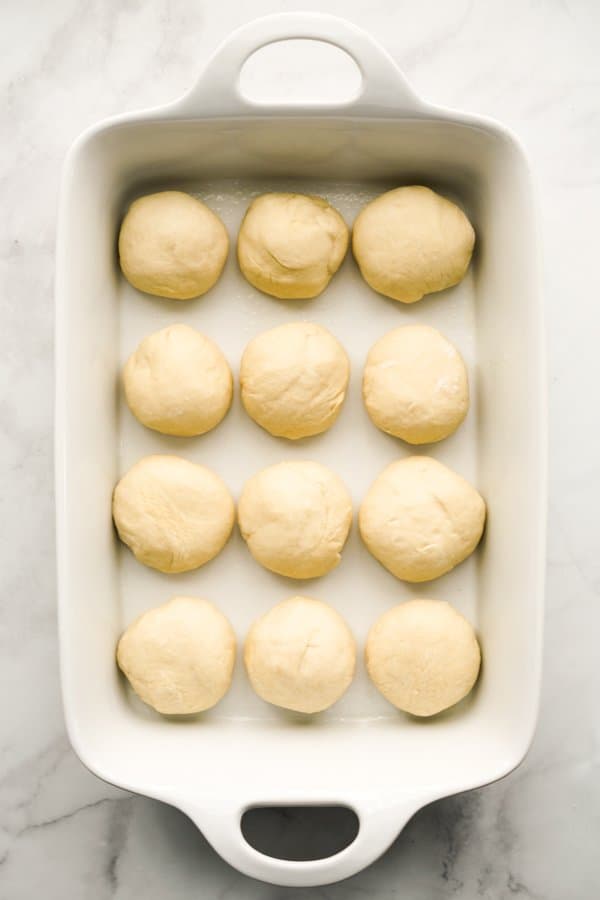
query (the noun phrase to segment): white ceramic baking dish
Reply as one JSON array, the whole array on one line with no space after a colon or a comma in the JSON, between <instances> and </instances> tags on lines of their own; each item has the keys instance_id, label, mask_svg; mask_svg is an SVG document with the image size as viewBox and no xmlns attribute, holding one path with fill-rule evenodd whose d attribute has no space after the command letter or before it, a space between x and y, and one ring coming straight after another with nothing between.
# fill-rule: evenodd
<instances>
[{"instance_id":1,"label":"white ceramic baking dish","mask_svg":"<svg viewBox=\"0 0 600 900\"><path fill-rule=\"evenodd\" d=\"M246 874L281 885L318 885L356 873L383 852L418 808L432 800L500 778L523 760L535 726L540 676L545 529L545 398L535 222L529 169L517 141L496 123L431 107L415 97L391 58L365 33L341 20L315 14L284 14L255 21L234 33L214 54L191 93L166 108L117 117L86 132L70 151L63 176L57 257L57 363L56 442L60 630L64 703L70 740L83 762L104 780L175 805L188 814L224 859ZM360 403L361 366L370 343L389 329L406 322L432 323L456 342L468 362L473 390L473 408L459 433L428 451L476 482L490 505L486 540L473 558L437 582L416 587L400 584L367 554L354 530L339 568L325 578L303 585L271 575L253 562L237 533L219 558L198 572L168 577L142 567L116 540L111 523L111 491L120 473L146 452L174 452L214 467L237 495L246 476L281 458L313 458L332 466L348 483L357 507L369 483L385 464L410 450L371 426ZM479 685L469 701L430 721L411 720L385 703L359 668L355 683L336 707L308 722L263 704L250 690L239 662L231 692L213 711L191 721L169 720L153 714L126 691L113 660L119 631L137 614L179 592L209 597L228 613L241 640L250 622L278 600L302 591L330 602L344 614L362 646L369 624L387 607L413 594L448 599L475 622L485 660ZM478 231L477 253L462 285L407 308L374 294L361 279L350 257L320 299L285 304L257 293L238 274L233 249L219 286L198 301L179 303L135 293L120 276L114 247L121 215L131 197L162 186L196 190L225 220L232 238L251 196L279 186L327 195L350 222L366 199L401 183L429 183L462 202ZM278 322L310 318L329 326L347 348L353 364L350 397L336 426L326 435L291 445L270 437L243 415L238 398L225 422L211 434L193 440L170 438L143 430L124 407L118 384L118 368L143 335L171 322L187 321L219 341L235 370L248 337ZM342 48L357 62L363 78L360 96L341 107L257 107L241 95L237 84L242 63L259 47L287 38L313 38ZM330 858L304 862L274 859L250 847L239 830L242 811L258 804L338 804L354 808L361 824L354 843Z\"/></svg>"}]
</instances>

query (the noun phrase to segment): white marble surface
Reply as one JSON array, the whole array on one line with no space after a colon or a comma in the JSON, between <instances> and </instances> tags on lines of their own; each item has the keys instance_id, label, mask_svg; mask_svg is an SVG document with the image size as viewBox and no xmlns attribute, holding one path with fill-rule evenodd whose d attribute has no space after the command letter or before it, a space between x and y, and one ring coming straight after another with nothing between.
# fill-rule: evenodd
<instances>
[{"instance_id":1,"label":"white marble surface","mask_svg":"<svg viewBox=\"0 0 600 900\"><path fill-rule=\"evenodd\" d=\"M269 887L242 877L220 860L182 814L146 799L131 797L96 780L77 761L64 734L57 670L52 465L52 372L53 260L57 190L65 149L84 127L107 115L172 99L188 86L206 52L235 25L259 14L295 6L288 2L258 0L248 3L171 0L81 2L77 0L4 0L0 3L1 159L0 500L2 506L0 668L3 698L0 731L0 900L219 898L231 900L319 896L330 898L507 898L517 895L538 900L592 900L600 895L600 876L597 864L600 805L597 644L599 629L600 552L597 519L600 473L600 425L598 409L600 305L597 274L600 198L600 5L594 0L418 0L331 0L301 5L341 14L370 29L398 59L416 90L431 101L497 117L516 131L528 149L541 190L550 389L550 499L545 673L540 723L530 756L517 772L496 785L439 802L419 813L380 862L347 882L321 889L294 890Z\"/></svg>"}]
</instances>

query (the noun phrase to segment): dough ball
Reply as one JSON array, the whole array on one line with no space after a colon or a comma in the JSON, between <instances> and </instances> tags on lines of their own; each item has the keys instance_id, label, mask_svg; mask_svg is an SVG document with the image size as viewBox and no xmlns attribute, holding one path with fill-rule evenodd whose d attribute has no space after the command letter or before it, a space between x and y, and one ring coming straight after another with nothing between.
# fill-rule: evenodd
<instances>
[{"instance_id":1,"label":"dough ball","mask_svg":"<svg viewBox=\"0 0 600 900\"><path fill-rule=\"evenodd\" d=\"M365 654L366 665L371 680L387 700L400 709L417 716L431 716L457 703L470 692L477 679L480 666L480 649L472 625L448 603L427 599L415 599L391 608L376 621L369 632Z\"/></svg>"},{"instance_id":2,"label":"dough ball","mask_svg":"<svg viewBox=\"0 0 600 900\"><path fill-rule=\"evenodd\" d=\"M219 347L202 333L184 324L177 324L165 328L144 338L128 360L123 371L123 381L126 399L132 413L145 426L162 433L180 436L192 436L204 434L218 425L231 405L233 386L231 371Z\"/></svg>"},{"instance_id":3,"label":"dough ball","mask_svg":"<svg viewBox=\"0 0 600 900\"><path fill-rule=\"evenodd\" d=\"M256 422L273 435L294 439L315 435L327 430L336 420L344 400L350 372L349 360L342 346L332 334L320 325L306 322L295 322L276 327L257 336L247 346L241 359L240 380L242 401L247 412Z\"/></svg>"},{"instance_id":4,"label":"dough ball","mask_svg":"<svg viewBox=\"0 0 600 900\"><path fill-rule=\"evenodd\" d=\"M349 239L348 229L341 215L324 198L288 193L269 193L256 198L248 208L240 229L237 249L240 268L245 277L253 286L267 294L284 299L312 298L321 293L341 264L346 253Z\"/></svg>"},{"instance_id":5,"label":"dough ball","mask_svg":"<svg viewBox=\"0 0 600 900\"><path fill-rule=\"evenodd\" d=\"M166 573L180 573L200 567L218 554L229 538L234 523L234 503L226 486L214 472L204 466L195 464L176 456L152 455L141 459L118 482L113 494L113 516L120 539L131 549L138 561Z\"/></svg>"},{"instance_id":6,"label":"dough ball","mask_svg":"<svg viewBox=\"0 0 600 900\"><path fill-rule=\"evenodd\" d=\"M236 652L236 639L229 621L214 605L206 600L183 596L174 598L160 606L150 610L131 623L119 641L117 648L117 662L136 693L144 702L163 714L192 714L211 708L228 692L231 683Z\"/></svg>"},{"instance_id":7,"label":"dough ball","mask_svg":"<svg viewBox=\"0 0 600 900\"><path fill-rule=\"evenodd\" d=\"M123 221L119 236L119 256L123 274L134 287L149 294L176 299L189 299L204 294L216 283L223 269L229 248L229 239L223 223L203 202L188 194L177 191L166 191L141 197L132 203Z\"/></svg>"},{"instance_id":8,"label":"dough ball","mask_svg":"<svg viewBox=\"0 0 600 900\"><path fill-rule=\"evenodd\" d=\"M363 397L369 415L375 425L383 431L413 444L421 444L439 441L453 433L465 418L469 405L469 391L467 371L463 360L456 348L435 329L427 326L404 326L391 331L375 343L369 352L363 376Z\"/></svg>"},{"instance_id":9,"label":"dough ball","mask_svg":"<svg viewBox=\"0 0 600 900\"><path fill-rule=\"evenodd\" d=\"M295 596L278 604L253 624L245 641L244 658L249 679L256 693L264 700L277 706L303 713L316 713L328 708L339 699L351 683L354 674L356 651L354 638L343 618L330 606L320 601L302 596Z\"/></svg>"},{"instance_id":10,"label":"dough ball","mask_svg":"<svg viewBox=\"0 0 600 900\"><path fill-rule=\"evenodd\" d=\"M423 185L398 188L383 194L365 206L358 215L353 227L353 252L363 277L375 291L405 303L417 302L426 294L446 289L460 282L466 273L472 254L475 238L475 233L466 215L458 206Z\"/></svg>"},{"instance_id":11,"label":"dough ball","mask_svg":"<svg viewBox=\"0 0 600 900\"><path fill-rule=\"evenodd\" d=\"M411 582L422 582L436 578L448 572L470 555L476 547L483 532L486 510L484 501L475 488L463 478L433 458L421 456L413 456L391 463L376 479L368 491L359 512L359 527L362 538L373 556L398 578Z\"/></svg>"},{"instance_id":12,"label":"dough ball","mask_svg":"<svg viewBox=\"0 0 600 900\"><path fill-rule=\"evenodd\" d=\"M326 467L316 462L295 461L276 464L264 469L252 477L245 485L239 502L238 511L240 529L253 557L267 569L290 578L305 579L324 575L338 565L352 520L352 503L347 489L339 477Z\"/></svg>"}]
</instances>

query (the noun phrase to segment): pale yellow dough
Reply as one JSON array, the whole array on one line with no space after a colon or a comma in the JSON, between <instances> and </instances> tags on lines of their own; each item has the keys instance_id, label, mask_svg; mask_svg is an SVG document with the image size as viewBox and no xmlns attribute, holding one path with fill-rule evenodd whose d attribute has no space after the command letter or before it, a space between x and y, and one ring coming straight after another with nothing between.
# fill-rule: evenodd
<instances>
[{"instance_id":1,"label":"pale yellow dough","mask_svg":"<svg viewBox=\"0 0 600 900\"><path fill-rule=\"evenodd\" d=\"M137 560L164 573L179 573L198 568L216 556L227 542L233 526L235 513L233 500L223 481L211 470L176 456L155 455L142 458L118 482L113 495L113 516L120 539L132 550Z\"/></svg>"},{"instance_id":2,"label":"pale yellow dough","mask_svg":"<svg viewBox=\"0 0 600 900\"><path fill-rule=\"evenodd\" d=\"M322 292L343 261L349 242L348 227L339 213L324 198L290 193L269 193L257 197L248 208L239 232L237 250L240 269L250 284L267 294L283 299L298 299L315 297Z\"/></svg>"},{"instance_id":3,"label":"pale yellow dough","mask_svg":"<svg viewBox=\"0 0 600 900\"><path fill-rule=\"evenodd\" d=\"M475 242L475 233L466 215L457 205L424 186L409 186L395 189L383 194L365 206L355 220L352 240L353 252L363 277L374 290L386 296L405 303L412 303L419 300L426 294L443 290L460 282L467 271Z\"/></svg>"},{"instance_id":4,"label":"pale yellow dough","mask_svg":"<svg viewBox=\"0 0 600 900\"><path fill-rule=\"evenodd\" d=\"M228 691L231 683L236 653L236 639L229 621L214 605L206 600L183 596L177 596L160 606L150 610L131 623L117 644L117 662L136 693L144 702L162 714L193 714L213 707Z\"/></svg>"},{"instance_id":5,"label":"pale yellow dough","mask_svg":"<svg viewBox=\"0 0 600 900\"><path fill-rule=\"evenodd\" d=\"M386 699L396 707L416 716L432 716L456 704L470 692L478 677L481 656L478 642L471 624L447 602L424 599L414 599L394 607L382 615L371 628L366 645L365 660L370 678Z\"/></svg>"},{"instance_id":6,"label":"pale yellow dough","mask_svg":"<svg viewBox=\"0 0 600 900\"><path fill-rule=\"evenodd\" d=\"M440 332L428 326L414 325L395 328L375 343L368 354L363 377L363 398L370 417L378 428L415 445L440 441L453 433L463 421L469 408L469 389L467 371L460 353Z\"/></svg>"},{"instance_id":7,"label":"pale yellow dough","mask_svg":"<svg viewBox=\"0 0 600 900\"><path fill-rule=\"evenodd\" d=\"M254 559L269 570L291 578L306 579L324 575L338 565L352 520L352 503L347 488L336 474L319 463L306 461L292 461L270 466L257 473L244 486L238 507L238 514L240 530Z\"/></svg>"},{"instance_id":8,"label":"pale yellow dough","mask_svg":"<svg viewBox=\"0 0 600 900\"><path fill-rule=\"evenodd\" d=\"M280 707L303 713L314 713L327 709L341 697L352 681L355 669L356 650L353 635L342 617L329 605L307 597L295 596L278 604L254 623L249 631L244 648L244 659L249 679L255 691L263 700Z\"/></svg>"},{"instance_id":9,"label":"pale yellow dough","mask_svg":"<svg viewBox=\"0 0 600 900\"><path fill-rule=\"evenodd\" d=\"M294 322L275 327L257 336L248 344L242 356L240 372L241 397L246 411L256 422L273 435L295 440L324 432L335 422L344 400L350 372L349 360L342 346L328 330L318 324L307 322Z\"/></svg>"},{"instance_id":10,"label":"pale yellow dough","mask_svg":"<svg viewBox=\"0 0 600 900\"><path fill-rule=\"evenodd\" d=\"M190 299L204 294L216 283L223 269L229 248L229 238L220 218L202 202L189 194L177 191L165 191L140 197L132 203L122 223L119 238L119 257L123 274L134 287L149 294L175 299Z\"/></svg>"},{"instance_id":11,"label":"pale yellow dough","mask_svg":"<svg viewBox=\"0 0 600 900\"><path fill-rule=\"evenodd\" d=\"M376 559L399 579L411 582L422 582L437 578L454 568L471 554L479 542L484 528L486 509L484 501L476 489L462 477L433 458L422 456L413 456L391 463L374 481L364 499L359 512L359 529L365 544Z\"/></svg>"},{"instance_id":12,"label":"pale yellow dough","mask_svg":"<svg viewBox=\"0 0 600 900\"><path fill-rule=\"evenodd\" d=\"M144 338L128 360L123 371L124 391L130 410L143 425L162 433L180 436L192 436L204 434L220 423L231 405L233 382L231 371L220 349L211 339L185 324L175 324L167 327Z\"/></svg>"}]
</instances>

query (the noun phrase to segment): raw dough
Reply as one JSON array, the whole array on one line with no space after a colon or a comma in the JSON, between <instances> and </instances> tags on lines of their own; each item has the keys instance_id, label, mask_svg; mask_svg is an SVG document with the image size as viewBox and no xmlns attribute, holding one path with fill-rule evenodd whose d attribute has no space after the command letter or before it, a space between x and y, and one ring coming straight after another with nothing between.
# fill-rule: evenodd
<instances>
[{"instance_id":1,"label":"raw dough","mask_svg":"<svg viewBox=\"0 0 600 900\"><path fill-rule=\"evenodd\" d=\"M176 456L152 455L141 459L118 482L113 494L113 516L120 538L131 549L138 561L166 573L179 573L197 568L216 556L229 538L234 522L234 505L231 495L222 480L211 470Z\"/></svg>"},{"instance_id":2,"label":"raw dough","mask_svg":"<svg viewBox=\"0 0 600 900\"><path fill-rule=\"evenodd\" d=\"M123 373L124 390L130 410L143 425L162 433L181 436L201 435L214 428L224 417L231 403L233 386L231 371L219 347L205 335L184 324L176 323L144 338L126 363Z\"/></svg>"},{"instance_id":3,"label":"raw dough","mask_svg":"<svg viewBox=\"0 0 600 900\"><path fill-rule=\"evenodd\" d=\"M265 701L284 708L304 713L316 713L329 707L339 699L351 683L354 674L356 653L354 638L343 618L329 605L307 597L295 596L278 604L253 624L245 641L244 658L249 680L257 694Z\"/></svg>"},{"instance_id":4,"label":"raw dough","mask_svg":"<svg viewBox=\"0 0 600 900\"><path fill-rule=\"evenodd\" d=\"M324 575L339 564L352 519L352 505L349 493L342 481L334 472L317 462L296 461L277 464L264 469L252 477L244 486L238 508L240 530L254 558L267 569L290 578L305 579Z\"/></svg>"},{"instance_id":5,"label":"raw dough","mask_svg":"<svg viewBox=\"0 0 600 900\"><path fill-rule=\"evenodd\" d=\"M349 360L342 346L331 333L319 325L307 322L293 322L276 327L259 335L248 344L242 357L240 372L241 396L246 411L256 422L273 435L296 439L318 434L327 430L336 420L345 396L350 371Z\"/></svg>"},{"instance_id":6,"label":"raw dough","mask_svg":"<svg viewBox=\"0 0 600 900\"><path fill-rule=\"evenodd\" d=\"M229 239L222 221L203 202L188 194L177 191L165 191L141 197L132 203L123 221L119 236L119 256L123 274L134 287L149 294L176 299L189 299L204 294L216 283L223 269L229 248Z\"/></svg>"},{"instance_id":7,"label":"raw dough","mask_svg":"<svg viewBox=\"0 0 600 900\"><path fill-rule=\"evenodd\" d=\"M255 287L267 294L284 299L312 298L321 293L341 264L347 251L349 236L348 228L340 214L324 198L290 193L269 193L257 197L248 208L240 229L237 249L240 268L247 280Z\"/></svg>"},{"instance_id":8,"label":"raw dough","mask_svg":"<svg viewBox=\"0 0 600 900\"><path fill-rule=\"evenodd\" d=\"M231 683L236 652L236 639L229 621L214 605L206 600L183 596L179 596L147 612L130 624L119 641L117 648L117 662L136 693L145 702L162 714L192 714L211 708L228 692Z\"/></svg>"},{"instance_id":9,"label":"raw dough","mask_svg":"<svg viewBox=\"0 0 600 900\"><path fill-rule=\"evenodd\" d=\"M469 405L469 391L467 371L463 359L455 347L434 328L416 325L400 327L388 333L374 344L368 354L363 377L363 396L368 413L377 427L412 444L421 444L439 441L453 433L465 418Z\"/></svg>"},{"instance_id":10,"label":"raw dough","mask_svg":"<svg viewBox=\"0 0 600 900\"><path fill-rule=\"evenodd\" d=\"M455 204L425 186L411 186L398 188L383 194L365 206L358 215L353 227L353 252L363 277L372 288L382 294L405 303L418 302L425 294L443 290L460 282L466 273L472 254L475 238L474 230L464 212Z\"/></svg>"},{"instance_id":11,"label":"raw dough","mask_svg":"<svg viewBox=\"0 0 600 900\"><path fill-rule=\"evenodd\" d=\"M459 475L433 458L422 456L413 456L391 463L375 480L362 503L359 514L359 525L361 536L373 556L398 578L411 582L423 582L439 577L452 569L472 553L481 538L485 521L485 503L475 488Z\"/></svg>"},{"instance_id":12,"label":"raw dough","mask_svg":"<svg viewBox=\"0 0 600 900\"><path fill-rule=\"evenodd\" d=\"M396 707L417 716L431 716L457 703L470 692L477 679L480 666L480 650L474 630L467 620L448 603L427 599L414 599L391 608L376 621L369 632L366 646L365 659L369 676L386 699Z\"/></svg>"}]
</instances>

